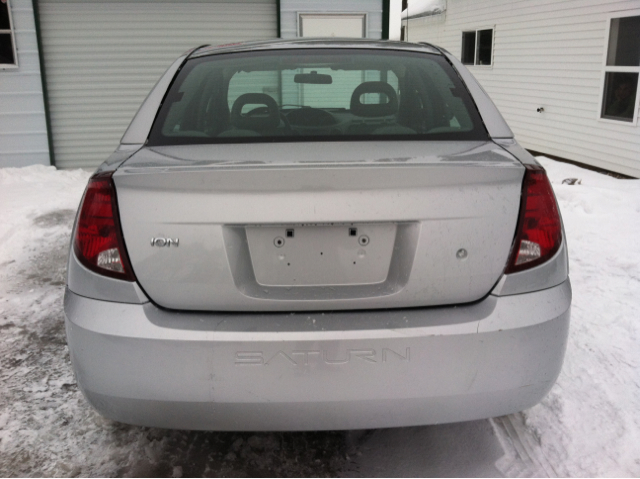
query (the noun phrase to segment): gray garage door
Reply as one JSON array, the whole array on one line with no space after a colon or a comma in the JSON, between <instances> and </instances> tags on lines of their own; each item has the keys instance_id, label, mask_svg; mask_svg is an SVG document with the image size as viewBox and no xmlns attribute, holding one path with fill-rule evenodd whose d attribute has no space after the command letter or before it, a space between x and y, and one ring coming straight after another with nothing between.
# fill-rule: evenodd
<instances>
[{"instance_id":1,"label":"gray garage door","mask_svg":"<svg viewBox=\"0 0 640 479\"><path fill-rule=\"evenodd\" d=\"M56 164L61 168L92 168L103 162L116 147L129 122L148 93L160 76L177 56L192 47L203 44L218 44L248 40L275 38L277 34L276 0L183 2L177 1L116 1L110 2L49 0L39 2L41 26Z\"/></svg>"}]
</instances>

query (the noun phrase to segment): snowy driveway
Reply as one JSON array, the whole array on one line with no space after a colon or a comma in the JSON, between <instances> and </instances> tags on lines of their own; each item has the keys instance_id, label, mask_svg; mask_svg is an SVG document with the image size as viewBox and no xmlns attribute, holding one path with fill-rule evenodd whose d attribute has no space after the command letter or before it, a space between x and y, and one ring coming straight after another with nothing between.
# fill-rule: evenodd
<instances>
[{"instance_id":1,"label":"snowy driveway","mask_svg":"<svg viewBox=\"0 0 640 479\"><path fill-rule=\"evenodd\" d=\"M438 426L366 431L299 433L213 433L172 431L126 426L104 420L88 406L74 383L65 342L62 304L65 262L74 213L89 175L81 171L60 171L45 167L0 170L0 476L116 476L242 476L265 475L290 476L493 476L497 475L640 476L640 263L640 180L618 180L572 166L542 159L557 193L569 242L571 275L574 291L571 332L564 368L556 385L542 403L524 413L492 420ZM564 178L581 178L581 185L561 184Z\"/></svg>"}]
</instances>

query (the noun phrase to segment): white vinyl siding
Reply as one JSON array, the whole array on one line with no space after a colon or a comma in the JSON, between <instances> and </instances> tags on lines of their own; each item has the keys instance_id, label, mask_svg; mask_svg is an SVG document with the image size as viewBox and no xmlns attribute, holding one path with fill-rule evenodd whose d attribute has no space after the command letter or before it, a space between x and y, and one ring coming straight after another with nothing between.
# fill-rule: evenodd
<instances>
[{"instance_id":1,"label":"white vinyl siding","mask_svg":"<svg viewBox=\"0 0 640 479\"><path fill-rule=\"evenodd\" d=\"M219 1L167 2L159 1L65 2L49 0L40 2L40 17L49 94L56 165L61 168L96 167L116 148L122 135L141 103L165 70L184 51L202 44L220 44L250 40L275 38L278 34L275 1Z\"/></svg>"},{"instance_id":2,"label":"white vinyl siding","mask_svg":"<svg viewBox=\"0 0 640 479\"><path fill-rule=\"evenodd\" d=\"M448 0L445 22L436 23L421 19L409 20L409 42L426 41L441 46L460 58L462 32L481 29L488 25L495 25L492 69L469 65L470 69L496 104L523 146L530 149L630 175L640 177L640 125L600 120L604 57L608 44L607 30L610 19L638 9L638 0L573 0L561 2L546 0L487 0L483 2ZM544 108L543 114L535 111L540 107Z\"/></svg>"},{"instance_id":3,"label":"white vinyl siding","mask_svg":"<svg viewBox=\"0 0 640 479\"><path fill-rule=\"evenodd\" d=\"M18 66L12 66L5 69L0 67L0 167L15 167L36 164L50 164L49 153L37 41L32 5L30 0L11 0L10 4L16 45Z\"/></svg>"}]
</instances>

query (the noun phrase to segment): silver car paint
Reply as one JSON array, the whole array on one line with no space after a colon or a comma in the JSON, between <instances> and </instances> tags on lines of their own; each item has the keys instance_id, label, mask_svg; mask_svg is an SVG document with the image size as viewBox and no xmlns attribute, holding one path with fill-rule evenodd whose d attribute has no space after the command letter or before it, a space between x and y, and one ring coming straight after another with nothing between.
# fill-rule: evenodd
<instances>
[{"instance_id":1,"label":"silver car paint","mask_svg":"<svg viewBox=\"0 0 640 479\"><path fill-rule=\"evenodd\" d=\"M96 173L110 172L114 171L142 147L142 144L135 145L121 144L109 157L109 158L100 165L95 172Z\"/></svg>"},{"instance_id":2,"label":"silver car paint","mask_svg":"<svg viewBox=\"0 0 640 479\"><path fill-rule=\"evenodd\" d=\"M507 275L502 276L492 291L492 294L502 296L532 292L559 285L567 279L569 273L568 266L568 254L564 232L563 230L563 240L560 248L552 258L548 261L531 269Z\"/></svg>"},{"instance_id":3,"label":"silver car paint","mask_svg":"<svg viewBox=\"0 0 640 479\"><path fill-rule=\"evenodd\" d=\"M142 305L112 303L84 298L67 291L65 298L66 323L69 347L79 386L92 405L106 417L122 422L158 427L215 430L281 430L346 429L392 427L472 420L515 412L533 406L548 392L560 371L568 333L571 292L569 280L560 285L540 292L501 297L491 296L470 306L322 313L279 314L181 313L164 311L149 303Z\"/></svg>"},{"instance_id":4,"label":"silver car paint","mask_svg":"<svg viewBox=\"0 0 640 479\"><path fill-rule=\"evenodd\" d=\"M108 301L127 303L141 304L150 301L136 282L132 282L124 281L100 275L88 269L79 262L72 247L71 249L67 266L67 287L77 294L89 298L93 298Z\"/></svg>"},{"instance_id":5,"label":"silver car paint","mask_svg":"<svg viewBox=\"0 0 640 479\"><path fill-rule=\"evenodd\" d=\"M168 88L179 69L190 53L187 53L178 58L167 70L153 88L138 110L131 123L125 132L121 140L121 144L141 145L145 143L150 131L161 103Z\"/></svg>"},{"instance_id":6,"label":"silver car paint","mask_svg":"<svg viewBox=\"0 0 640 479\"><path fill-rule=\"evenodd\" d=\"M502 147L520 161L524 165L539 165L535 158L527 151L514 139L505 138L503 139L494 139L494 143Z\"/></svg>"},{"instance_id":7,"label":"silver car paint","mask_svg":"<svg viewBox=\"0 0 640 479\"><path fill-rule=\"evenodd\" d=\"M310 38L278 39L236 43L224 45L203 47L193 52L192 57L197 58L206 56L239 52L250 52L283 50L303 48L312 49L335 48L388 50L398 50L422 53L441 54L441 49L428 44L392 41L350 38Z\"/></svg>"},{"instance_id":8,"label":"silver car paint","mask_svg":"<svg viewBox=\"0 0 640 479\"><path fill-rule=\"evenodd\" d=\"M509 139L514 137L513 133L493 102L472 74L459 60L445 50L444 54L454 67L467 87L472 96L484 123L486 129L492 139Z\"/></svg>"},{"instance_id":9,"label":"silver car paint","mask_svg":"<svg viewBox=\"0 0 640 479\"><path fill-rule=\"evenodd\" d=\"M137 283L117 280L99 275L85 268L76 258L75 254L71 251L68 264L67 286L70 291L78 295L93 299L126 303L142 304L150 301ZM533 292L550 288L563 283L568 278L568 256L565 240L560 249L548 262L526 271L502 276L491 292L493 296L505 296Z\"/></svg>"},{"instance_id":10,"label":"silver car paint","mask_svg":"<svg viewBox=\"0 0 640 479\"><path fill-rule=\"evenodd\" d=\"M480 299L491 291L505 268L517 222L524 167L509 154L491 142L437 142L430 144L403 141L246 144L146 148L136 154L114 173L123 232L133 270L145 293L160 306L184 310L273 311L407 307L464 303ZM398 226L391 262L383 281L342 284L261 286L256 245L251 251L245 228L252 225L287 226L318 224L357 224L392 223ZM298 273L314 266L319 251L309 249L309 255L298 257ZM179 238L178 248L150 247L152 237ZM361 249L368 255L359 264L374 261L376 241ZM282 255L271 239L266 239L264 254ZM462 248L469 253L463 260L455 255ZM336 245L327 245L333 254Z\"/></svg>"}]
</instances>

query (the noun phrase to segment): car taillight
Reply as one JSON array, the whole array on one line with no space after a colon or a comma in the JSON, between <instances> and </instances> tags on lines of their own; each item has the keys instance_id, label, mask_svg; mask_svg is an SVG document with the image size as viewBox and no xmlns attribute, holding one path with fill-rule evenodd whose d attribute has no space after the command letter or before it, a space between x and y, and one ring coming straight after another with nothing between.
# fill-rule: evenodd
<instances>
[{"instance_id":1,"label":"car taillight","mask_svg":"<svg viewBox=\"0 0 640 479\"><path fill-rule=\"evenodd\" d=\"M126 281L135 281L135 277L129 262L121 233L115 191L111 177L113 173L102 173L95 175L90 179L83 198L76 226L74 240L74 252L79 261L87 268L97 273Z\"/></svg>"},{"instance_id":2,"label":"car taillight","mask_svg":"<svg viewBox=\"0 0 640 479\"><path fill-rule=\"evenodd\" d=\"M550 259L559 249L562 239L562 231L560 218L557 205L553 191L544 169L539 166L526 165L526 171L523 184L520 215L515 240L505 274L513 273L534 267Z\"/></svg>"}]
</instances>

